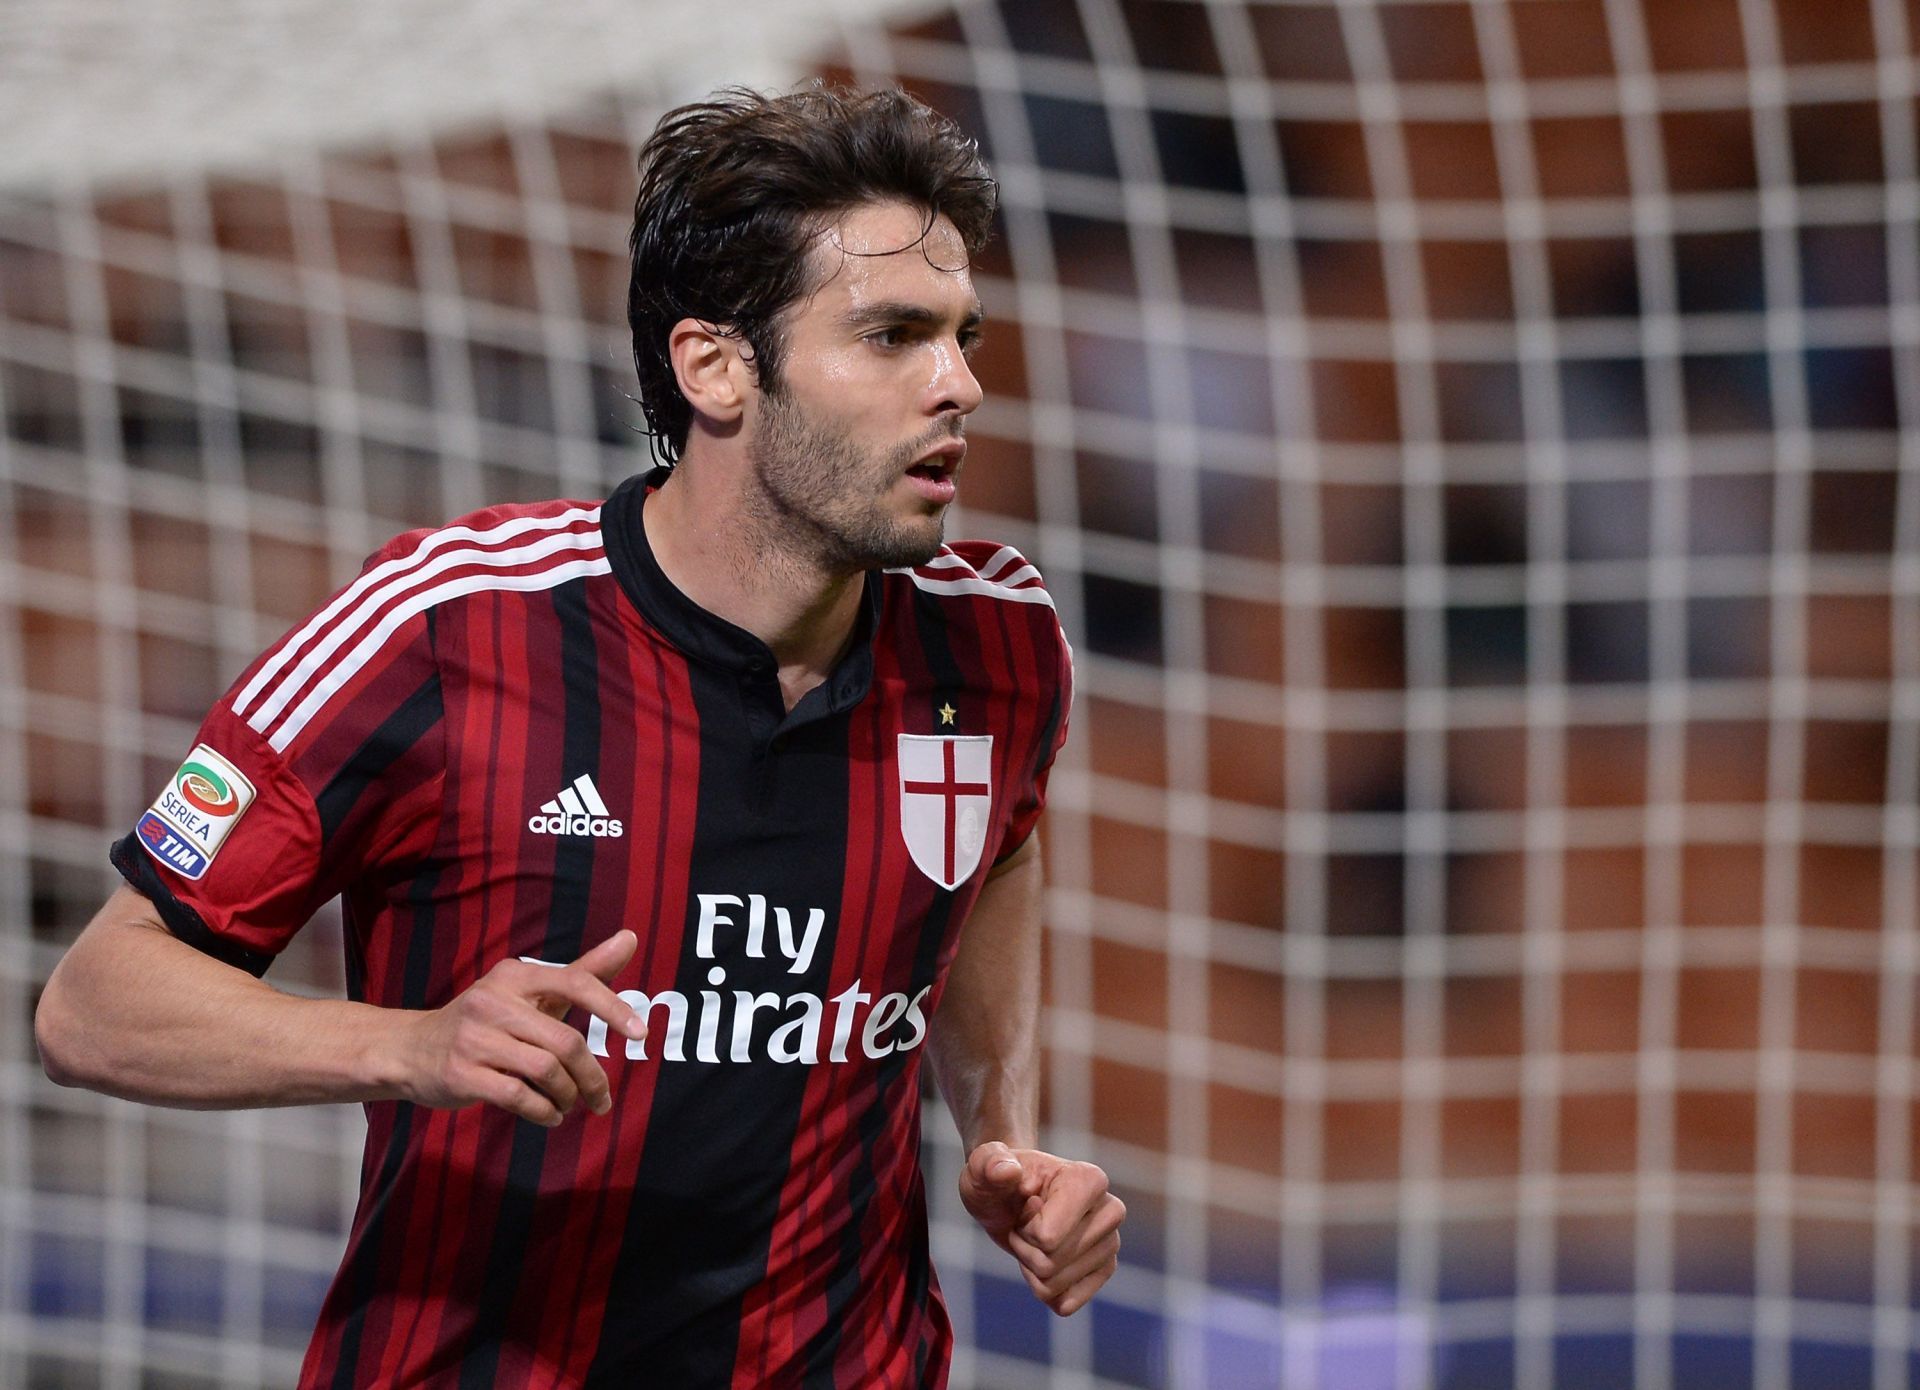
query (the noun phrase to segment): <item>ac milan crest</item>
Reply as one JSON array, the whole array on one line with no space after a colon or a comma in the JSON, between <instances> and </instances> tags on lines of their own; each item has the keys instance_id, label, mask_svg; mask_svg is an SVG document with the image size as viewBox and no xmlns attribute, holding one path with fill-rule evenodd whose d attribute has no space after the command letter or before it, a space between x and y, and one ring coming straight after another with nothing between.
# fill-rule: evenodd
<instances>
[{"instance_id":1,"label":"ac milan crest","mask_svg":"<svg viewBox=\"0 0 1920 1390\"><path fill-rule=\"evenodd\" d=\"M900 821L903 837L915 865L940 886L952 891L977 868L985 841L991 807L991 735L951 736L902 734L897 736L901 794Z\"/></svg>"}]
</instances>

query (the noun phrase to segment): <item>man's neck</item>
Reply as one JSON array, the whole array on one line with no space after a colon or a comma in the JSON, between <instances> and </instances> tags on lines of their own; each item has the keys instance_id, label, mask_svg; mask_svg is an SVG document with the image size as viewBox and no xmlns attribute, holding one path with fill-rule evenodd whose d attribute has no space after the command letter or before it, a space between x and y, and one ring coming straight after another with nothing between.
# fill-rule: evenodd
<instances>
[{"instance_id":1,"label":"man's neck","mask_svg":"<svg viewBox=\"0 0 1920 1390\"><path fill-rule=\"evenodd\" d=\"M714 475L682 464L648 500L641 513L647 542L666 577L701 608L759 637L774 653L789 706L830 674L850 643L864 593L864 572L831 572L777 537L763 535L745 501Z\"/></svg>"}]
</instances>

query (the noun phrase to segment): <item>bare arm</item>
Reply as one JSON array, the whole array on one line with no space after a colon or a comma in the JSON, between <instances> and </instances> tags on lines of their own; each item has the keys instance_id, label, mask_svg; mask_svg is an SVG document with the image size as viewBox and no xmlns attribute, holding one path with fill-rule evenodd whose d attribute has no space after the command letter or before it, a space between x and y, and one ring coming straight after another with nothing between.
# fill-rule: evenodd
<instances>
[{"instance_id":1,"label":"bare arm","mask_svg":"<svg viewBox=\"0 0 1920 1390\"><path fill-rule=\"evenodd\" d=\"M1070 1315L1088 1302L1115 1271L1125 1208L1096 1164L1065 1159L1037 1148L1042 875L1036 834L991 873L965 925L928 1044L935 1074L969 1155L958 1180L962 1202L993 1240L1015 1258L1033 1293L1058 1315Z\"/></svg>"},{"instance_id":2,"label":"bare arm","mask_svg":"<svg viewBox=\"0 0 1920 1390\"><path fill-rule=\"evenodd\" d=\"M124 886L109 899L51 974L35 1016L35 1033L43 1065L53 1080L152 1104L199 1108L226 1108L402 1098L444 1108L485 1101L544 1124L555 1124L580 1099L598 1112L608 1107L607 1079L578 1032L559 1020L569 1006L586 1008L631 1037L640 1022L604 982L629 959L636 943L630 932L619 933L562 971L505 961L442 1010L416 1011L291 996L174 938L146 897Z\"/></svg>"},{"instance_id":3,"label":"bare arm","mask_svg":"<svg viewBox=\"0 0 1920 1390\"><path fill-rule=\"evenodd\" d=\"M1014 1147L1031 1147L1037 1138L1039 1081L1038 1023L1040 995L1042 870L1035 833L1009 859L992 869L964 926L927 1046L935 1076L968 1152L992 1139Z\"/></svg>"}]
</instances>

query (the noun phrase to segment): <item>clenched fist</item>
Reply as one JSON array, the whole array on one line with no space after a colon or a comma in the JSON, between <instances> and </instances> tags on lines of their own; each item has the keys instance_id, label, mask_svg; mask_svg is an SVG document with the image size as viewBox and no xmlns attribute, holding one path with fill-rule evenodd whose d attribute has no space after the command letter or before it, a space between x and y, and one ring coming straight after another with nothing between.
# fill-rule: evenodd
<instances>
[{"instance_id":1,"label":"clenched fist","mask_svg":"<svg viewBox=\"0 0 1920 1390\"><path fill-rule=\"evenodd\" d=\"M1109 1190L1106 1173L1094 1164L1063 1159L1043 1151L1013 1148L996 1140L979 1145L970 1154L959 1178L960 1199L996 1243L1015 1257L1033 1293L1059 1316L1068 1316L1086 1304L1115 1271L1120 1243L1118 1229L1126 1214L1125 1204Z\"/></svg>"}]
</instances>

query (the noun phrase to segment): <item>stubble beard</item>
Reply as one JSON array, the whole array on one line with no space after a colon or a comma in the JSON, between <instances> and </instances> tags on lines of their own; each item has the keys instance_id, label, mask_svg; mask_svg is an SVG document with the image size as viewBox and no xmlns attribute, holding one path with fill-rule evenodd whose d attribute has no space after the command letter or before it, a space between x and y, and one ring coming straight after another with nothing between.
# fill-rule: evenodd
<instances>
[{"instance_id":1,"label":"stubble beard","mask_svg":"<svg viewBox=\"0 0 1920 1390\"><path fill-rule=\"evenodd\" d=\"M832 573L917 566L936 556L944 539L945 508L930 516L903 519L886 513L884 498L908 467L943 438L959 434L957 428L945 427L878 456L859 447L846 429L816 422L781 389L764 392L764 405L746 453L758 488L748 507L766 533L760 540L773 550L799 554Z\"/></svg>"}]
</instances>

